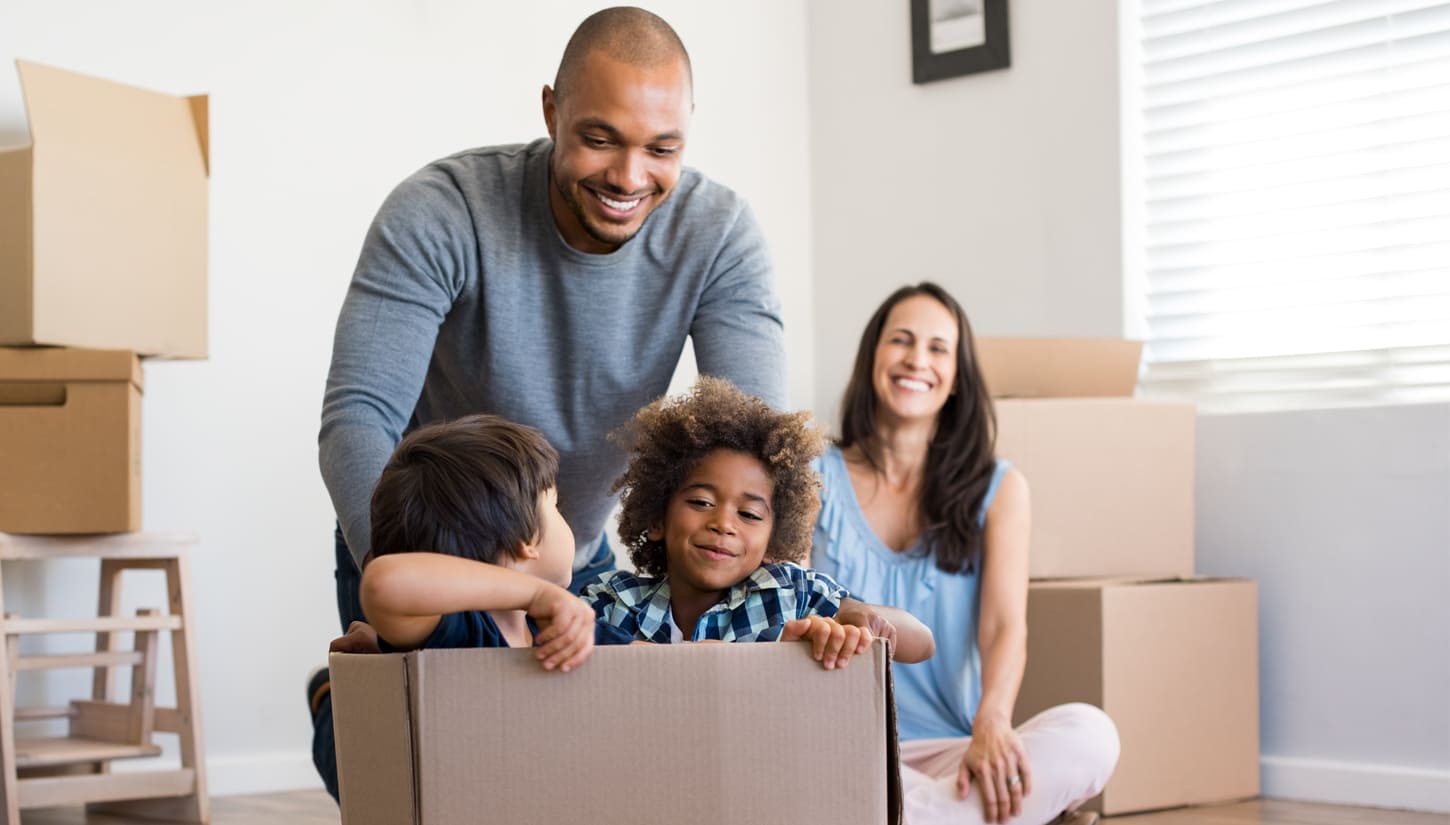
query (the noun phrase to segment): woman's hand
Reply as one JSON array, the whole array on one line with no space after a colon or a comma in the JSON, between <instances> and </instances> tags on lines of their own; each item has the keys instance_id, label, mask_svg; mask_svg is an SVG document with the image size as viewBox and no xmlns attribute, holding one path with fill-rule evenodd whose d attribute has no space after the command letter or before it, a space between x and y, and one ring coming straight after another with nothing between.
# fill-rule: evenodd
<instances>
[{"instance_id":1,"label":"woman's hand","mask_svg":"<svg viewBox=\"0 0 1450 825\"><path fill-rule=\"evenodd\" d=\"M1025 749L1019 736L1009 723L983 723L980 719L974 727L971 742L963 757L957 781L959 795L964 799L968 798L974 780L981 794L985 821L991 823L1006 822L1008 818L1020 815L1022 808L1022 799L1031 791L1030 768Z\"/></svg>"}]
</instances>

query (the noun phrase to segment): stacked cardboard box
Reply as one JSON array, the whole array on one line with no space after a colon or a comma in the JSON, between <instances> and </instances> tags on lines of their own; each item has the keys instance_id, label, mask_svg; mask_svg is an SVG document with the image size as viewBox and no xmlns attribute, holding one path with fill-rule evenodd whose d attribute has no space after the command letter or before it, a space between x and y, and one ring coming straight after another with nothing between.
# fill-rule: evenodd
<instances>
[{"instance_id":1,"label":"stacked cardboard box","mask_svg":"<svg viewBox=\"0 0 1450 825\"><path fill-rule=\"evenodd\" d=\"M1102 707L1118 726L1123 748L1116 772L1104 792L1088 807L1114 814L1253 797L1259 791L1256 591L1252 581L1194 577L1194 408L1189 404L1133 399L1141 347L1138 342L1098 339L981 338L977 341L980 366L997 405L999 455L1013 462L1027 478L1032 494L1028 663L1016 710L1018 723L1051 706L1078 700Z\"/></svg>"},{"instance_id":2,"label":"stacked cardboard box","mask_svg":"<svg viewBox=\"0 0 1450 825\"><path fill-rule=\"evenodd\" d=\"M140 356L207 357L207 98L175 98L24 61L17 63L29 121L30 144L0 150L0 453L7 457L0 479L0 532L57 533L123 532L140 529Z\"/></svg>"}]
</instances>

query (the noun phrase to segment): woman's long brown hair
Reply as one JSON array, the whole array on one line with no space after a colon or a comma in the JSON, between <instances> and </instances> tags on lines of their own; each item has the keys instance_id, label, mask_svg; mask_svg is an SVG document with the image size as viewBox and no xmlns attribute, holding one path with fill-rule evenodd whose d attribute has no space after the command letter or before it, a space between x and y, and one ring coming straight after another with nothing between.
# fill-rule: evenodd
<instances>
[{"instance_id":1,"label":"woman's long brown hair","mask_svg":"<svg viewBox=\"0 0 1450 825\"><path fill-rule=\"evenodd\" d=\"M890 311L901 301L924 294L942 304L956 319L959 333L953 392L939 413L927 455L920 506L925 528L923 545L934 554L938 569L954 573L975 571L980 563L984 533L979 517L995 466L995 413L988 390L977 367L977 357L968 319L957 301L940 286L930 281L899 288L882 303L863 330L854 366L843 397L841 434L836 444L843 449L856 446L878 474L882 469L876 430L876 398L872 377L876 349Z\"/></svg>"}]
</instances>

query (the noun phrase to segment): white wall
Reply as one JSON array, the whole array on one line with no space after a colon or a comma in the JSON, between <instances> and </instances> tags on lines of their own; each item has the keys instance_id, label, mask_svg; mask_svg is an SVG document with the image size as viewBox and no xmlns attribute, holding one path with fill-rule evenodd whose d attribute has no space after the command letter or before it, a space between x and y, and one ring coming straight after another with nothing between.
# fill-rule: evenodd
<instances>
[{"instance_id":1,"label":"white wall","mask_svg":"<svg viewBox=\"0 0 1450 825\"><path fill-rule=\"evenodd\" d=\"M980 334L1120 335L1122 328L1117 26L1115 0L1009 3L1012 68L918 85L912 83L908 2L813 0L810 5L810 88L816 343L815 409L832 422L860 329L876 305L898 285L930 278L944 285L962 302Z\"/></svg>"},{"instance_id":2,"label":"white wall","mask_svg":"<svg viewBox=\"0 0 1450 825\"><path fill-rule=\"evenodd\" d=\"M1450 507L1450 404L1203 416L1199 417L1197 564L1204 574L1252 577L1259 582L1264 794L1273 796L1450 811Z\"/></svg>"},{"instance_id":3,"label":"white wall","mask_svg":"<svg viewBox=\"0 0 1450 825\"><path fill-rule=\"evenodd\" d=\"M211 790L216 794L317 785L308 754L310 734L302 693L307 672L325 661L326 644L337 630L332 585L331 509L317 470L315 437L335 318L367 225L384 195L404 176L438 156L470 146L529 140L544 133L538 100L571 31L585 15L609 3L574 0L532 4L496 2L108 2L72 0L7 0L0 7L0 142L25 142L24 111L10 61L21 57L176 94L211 94L211 358L201 363L148 363L144 406L145 520L148 529L196 532L202 539L192 567ZM777 261L791 364L808 366L812 357L804 5L766 0L705 3L677 0L644 4L675 24L695 60L697 111L686 161L748 196L760 218ZM86 564L7 567L6 604L34 616L94 611L96 573ZM22 688L58 700L86 690L81 674L59 674ZM799 405L809 401L808 371L796 368L790 392ZM147 583L129 603L156 603L158 589Z\"/></svg>"},{"instance_id":4,"label":"white wall","mask_svg":"<svg viewBox=\"0 0 1450 825\"><path fill-rule=\"evenodd\" d=\"M817 269L815 410L833 423L860 329L880 299L901 283L929 277L944 284L963 302L979 334L1114 335L1137 332L1140 320L1123 309L1137 303L1136 289L1124 287L1139 256L1119 239L1135 232L1120 216L1133 210L1132 148L1133 90L1122 90L1120 63L1134 59L1136 24L1118 17L1118 1L1010 2L1012 68L916 86L911 83L908 3L812 0L810 14L813 236ZM1203 573L1254 577L1260 581L1263 788L1271 796L1450 811L1450 473L1450 414L1441 406L1202 417L1198 448L1197 559Z\"/></svg>"}]
</instances>

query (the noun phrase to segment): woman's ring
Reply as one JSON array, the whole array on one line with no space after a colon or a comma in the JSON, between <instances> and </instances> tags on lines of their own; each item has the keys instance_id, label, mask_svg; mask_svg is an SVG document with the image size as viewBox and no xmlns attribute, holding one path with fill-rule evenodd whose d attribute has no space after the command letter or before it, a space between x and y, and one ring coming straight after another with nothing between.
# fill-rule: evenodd
<instances>
[{"instance_id":1,"label":"woman's ring","mask_svg":"<svg viewBox=\"0 0 1450 825\"><path fill-rule=\"evenodd\" d=\"M1007 779L1007 785L1010 787L1020 784L1021 780L1020 775L1015 775Z\"/></svg>"}]
</instances>

